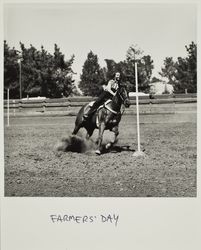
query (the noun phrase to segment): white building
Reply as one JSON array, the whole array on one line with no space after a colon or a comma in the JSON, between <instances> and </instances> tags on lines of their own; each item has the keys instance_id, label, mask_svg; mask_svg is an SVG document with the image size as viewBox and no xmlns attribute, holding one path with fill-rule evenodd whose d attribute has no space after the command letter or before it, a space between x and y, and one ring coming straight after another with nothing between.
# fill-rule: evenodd
<instances>
[{"instance_id":1,"label":"white building","mask_svg":"<svg viewBox=\"0 0 201 250\"><path fill-rule=\"evenodd\" d=\"M170 84L168 84L165 82L158 81L158 82L151 83L150 86L150 93L153 94L160 95L158 94L163 94L165 92L169 92L167 93L172 94L174 90L173 86Z\"/></svg>"}]
</instances>

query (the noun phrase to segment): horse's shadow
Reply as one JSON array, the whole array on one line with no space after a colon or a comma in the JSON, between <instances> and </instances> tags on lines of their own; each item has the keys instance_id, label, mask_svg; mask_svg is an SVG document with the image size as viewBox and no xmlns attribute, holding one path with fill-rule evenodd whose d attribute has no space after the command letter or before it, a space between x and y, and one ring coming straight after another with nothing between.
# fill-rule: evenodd
<instances>
[{"instance_id":1,"label":"horse's shadow","mask_svg":"<svg viewBox=\"0 0 201 250\"><path fill-rule=\"evenodd\" d=\"M134 152L137 150L131 149L129 145L114 145L107 149L105 146L106 145L104 145L101 151L102 154L111 153L120 153L124 151L129 152Z\"/></svg>"}]
</instances>

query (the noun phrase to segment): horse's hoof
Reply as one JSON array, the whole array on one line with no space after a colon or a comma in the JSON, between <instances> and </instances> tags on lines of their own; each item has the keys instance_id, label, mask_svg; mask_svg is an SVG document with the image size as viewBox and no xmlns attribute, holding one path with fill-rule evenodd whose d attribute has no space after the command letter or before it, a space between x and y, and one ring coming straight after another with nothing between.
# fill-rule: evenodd
<instances>
[{"instance_id":1,"label":"horse's hoof","mask_svg":"<svg viewBox=\"0 0 201 250\"><path fill-rule=\"evenodd\" d=\"M101 155L101 154L100 150L96 150L95 152L97 155Z\"/></svg>"},{"instance_id":2,"label":"horse's hoof","mask_svg":"<svg viewBox=\"0 0 201 250\"><path fill-rule=\"evenodd\" d=\"M107 143L105 147L107 149L109 149L112 145L112 143Z\"/></svg>"}]
</instances>

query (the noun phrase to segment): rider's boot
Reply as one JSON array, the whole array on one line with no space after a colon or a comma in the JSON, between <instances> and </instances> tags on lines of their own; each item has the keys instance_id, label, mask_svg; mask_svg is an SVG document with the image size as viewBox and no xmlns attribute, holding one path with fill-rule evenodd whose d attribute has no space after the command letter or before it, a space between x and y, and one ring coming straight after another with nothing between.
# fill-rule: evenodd
<instances>
[{"instance_id":1,"label":"rider's boot","mask_svg":"<svg viewBox=\"0 0 201 250\"><path fill-rule=\"evenodd\" d=\"M86 121L90 118L89 117L88 114L84 114L83 116L83 120Z\"/></svg>"},{"instance_id":2,"label":"rider's boot","mask_svg":"<svg viewBox=\"0 0 201 250\"><path fill-rule=\"evenodd\" d=\"M87 113L83 115L83 119L84 121L88 121L92 116L94 112L93 108L92 110L91 108Z\"/></svg>"}]
</instances>

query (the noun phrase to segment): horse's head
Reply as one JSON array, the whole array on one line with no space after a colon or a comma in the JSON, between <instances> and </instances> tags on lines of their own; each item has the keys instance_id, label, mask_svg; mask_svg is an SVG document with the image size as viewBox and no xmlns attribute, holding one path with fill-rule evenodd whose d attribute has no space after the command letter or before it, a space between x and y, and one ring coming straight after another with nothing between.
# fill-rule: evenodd
<instances>
[{"instance_id":1,"label":"horse's head","mask_svg":"<svg viewBox=\"0 0 201 250\"><path fill-rule=\"evenodd\" d=\"M120 96L122 103L126 106L124 107L129 108L130 104L129 96L128 93L126 85L122 85L122 83L119 88L117 94L118 92L119 98Z\"/></svg>"}]
</instances>

